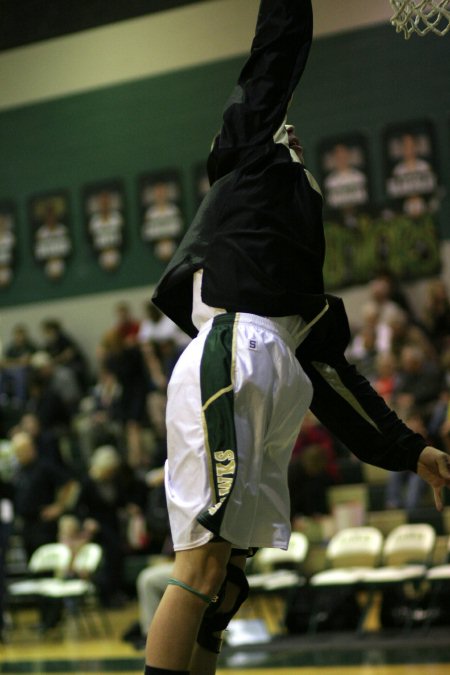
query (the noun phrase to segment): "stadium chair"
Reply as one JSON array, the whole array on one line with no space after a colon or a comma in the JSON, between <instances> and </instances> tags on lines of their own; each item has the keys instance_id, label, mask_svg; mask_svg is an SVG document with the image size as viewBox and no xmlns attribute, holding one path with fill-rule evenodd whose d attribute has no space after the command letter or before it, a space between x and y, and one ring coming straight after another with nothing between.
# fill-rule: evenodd
<instances>
[{"instance_id":1,"label":"stadium chair","mask_svg":"<svg viewBox=\"0 0 450 675\"><path fill-rule=\"evenodd\" d=\"M262 573L251 574L247 576L249 584L251 590L282 588L287 585L297 584L302 578L298 571L300 566L305 559L308 552L309 544L308 540L305 535L299 532L292 532L288 549L284 550L272 548L268 548L260 549L256 554L254 560L254 567L259 569Z\"/></svg>"},{"instance_id":2,"label":"stadium chair","mask_svg":"<svg viewBox=\"0 0 450 675\"><path fill-rule=\"evenodd\" d=\"M315 632L321 622L326 618L321 607L321 592L330 594L331 589L346 589L351 593L356 593L359 583L365 572L379 563L383 544L383 537L380 531L372 527L363 526L343 529L332 537L327 547L326 555L327 569L313 575L308 582L315 591L315 596L309 626L309 632Z\"/></svg>"},{"instance_id":3,"label":"stadium chair","mask_svg":"<svg viewBox=\"0 0 450 675\"><path fill-rule=\"evenodd\" d=\"M53 580L53 577L65 574L70 564L72 555L70 549L65 545L60 543L44 544L34 551L29 561L27 571L27 578L23 580L14 582L9 584L7 589L9 596L13 598L28 597L39 595L43 585L47 582ZM43 574L51 574L51 578L43 578Z\"/></svg>"},{"instance_id":4,"label":"stadium chair","mask_svg":"<svg viewBox=\"0 0 450 675\"><path fill-rule=\"evenodd\" d=\"M367 513L367 517L366 524L370 526L375 527L382 533L384 538L388 536L392 530L401 525L405 524L407 521L407 515L404 509L387 509L389 510L377 511L371 511Z\"/></svg>"},{"instance_id":5,"label":"stadium chair","mask_svg":"<svg viewBox=\"0 0 450 675\"><path fill-rule=\"evenodd\" d=\"M252 567L261 571L247 575L250 589L249 598L249 604L255 613L265 618L267 623L280 623L283 615L283 608L288 592L292 589L304 585L306 581L301 572L301 566L306 558L309 547L309 542L305 535L299 532L292 532L288 550L267 548L261 549L257 552L252 562ZM281 597L282 603L278 602Z\"/></svg>"},{"instance_id":6,"label":"stadium chair","mask_svg":"<svg viewBox=\"0 0 450 675\"><path fill-rule=\"evenodd\" d=\"M72 578L58 578L45 580L39 591L42 597L55 600L61 600L68 614L77 618L81 617L92 633L97 633L96 625L91 619L89 610L96 608L99 615L104 633L111 634L111 628L106 615L98 601L93 577L99 567L103 556L101 547L95 543L86 543L79 550L73 559L70 570Z\"/></svg>"},{"instance_id":7,"label":"stadium chair","mask_svg":"<svg viewBox=\"0 0 450 675\"><path fill-rule=\"evenodd\" d=\"M64 575L70 565L71 553L68 547L63 544L55 543L43 545L34 551L28 563L24 578L18 581L6 583L6 605L12 617L16 615L21 609L32 608L40 611L41 593L43 586L49 581L53 580L58 575Z\"/></svg>"},{"instance_id":8,"label":"stadium chair","mask_svg":"<svg viewBox=\"0 0 450 675\"><path fill-rule=\"evenodd\" d=\"M430 598L427 610L427 617L425 621L424 627L429 627L435 617L438 613L443 601L448 603L448 593L444 594L443 592L450 589L450 536L447 543L447 548L446 563L431 567L427 572L426 579L430 586Z\"/></svg>"},{"instance_id":9,"label":"stadium chair","mask_svg":"<svg viewBox=\"0 0 450 675\"><path fill-rule=\"evenodd\" d=\"M385 591L395 587L403 589L407 583L412 584L413 588L417 590L420 584L426 577L428 568L431 562L436 540L436 535L432 526L428 524L404 524L392 530L385 540L382 556L382 565L375 569L367 571L363 574L360 580L362 587L370 592L370 597L367 608L367 612L373 603L376 591ZM414 603L412 609L405 616L404 625L405 629L412 626Z\"/></svg>"}]
</instances>

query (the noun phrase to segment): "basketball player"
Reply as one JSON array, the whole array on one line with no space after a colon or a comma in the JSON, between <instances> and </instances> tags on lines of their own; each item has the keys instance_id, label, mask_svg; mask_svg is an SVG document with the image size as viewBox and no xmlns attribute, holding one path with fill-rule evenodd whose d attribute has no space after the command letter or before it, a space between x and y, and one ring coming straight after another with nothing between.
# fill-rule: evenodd
<instances>
[{"instance_id":1,"label":"basketball player","mask_svg":"<svg viewBox=\"0 0 450 675\"><path fill-rule=\"evenodd\" d=\"M168 453L166 491L176 559L171 579L148 632L145 675L210 675L215 673L222 633L249 593L243 569L248 551L260 546L287 548L290 534L289 501L286 478L290 452L308 406L361 458L387 468L416 470L436 488L436 499L441 508L440 489L450 481L446 454L427 446L424 440L407 428L342 356L350 332L341 300L324 294L322 271L324 248L320 189L303 165L302 150L293 127L286 125L286 110L306 63L312 37L311 0L262 0L252 50L224 112L222 127L213 144L207 164L211 188L157 288L153 301L194 339L178 361L169 384L167 413Z\"/></svg>"}]
</instances>

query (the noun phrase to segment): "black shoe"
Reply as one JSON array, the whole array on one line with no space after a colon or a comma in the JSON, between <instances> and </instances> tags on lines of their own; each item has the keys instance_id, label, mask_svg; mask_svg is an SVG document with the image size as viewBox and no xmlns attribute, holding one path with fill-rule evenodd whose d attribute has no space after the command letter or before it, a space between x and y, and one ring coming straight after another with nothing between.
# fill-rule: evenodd
<instances>
[{"instance_id":1,"label":"black shoe","mask_svg":"<svg viewBox=\"0 0 450 675\"><path fill-rule=\"evenodd\" d=\"M121 640L127 642L133 642L141 637L141 628L139 622L133 622L129 627L122 635Z\"/></svg>"},{"instance_id":2,"label":"black shoe","mask_svg":"<svg viewBox=\"0 0 450 675\"><path fill-rule=\"evenodd\" d=\"M136 651L141 651L145 650L146 644L147 636L142 635L137 639L133 640L132 644Z\"/></svg>"}]
</instances>

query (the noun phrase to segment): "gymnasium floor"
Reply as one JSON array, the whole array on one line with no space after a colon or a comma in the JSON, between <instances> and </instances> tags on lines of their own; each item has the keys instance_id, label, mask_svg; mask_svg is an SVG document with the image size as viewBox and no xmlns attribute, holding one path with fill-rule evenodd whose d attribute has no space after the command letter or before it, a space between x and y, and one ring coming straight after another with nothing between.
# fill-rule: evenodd
<instances>
[{"instance_id":1,"label":"gymnasium floor","mask_svg":"<svg viewBox=\"0 0 450 675\"><path fill-rule=\"evenodd\" d=\"M427 633L419 628L409 633L393 632L386 634L376 632L361 636L351 633L325 633L312 636L280 636L267 643L236 647L226 647L221 656L219 675L314 675L450 675L450 638L449 627L432 629ZM43 637L36 634L32 627L36 617L26 615L8 632L7 644L0 644L0 673L32 673L55 674L76 673L80 675L92 673L135 675L143 672L144 655L119 638L137 615L136 605L131 604L124 610L110 612L109 617L112 627L112 635L108 637L87 634L70 618L62 627Z\"/></svg>"}]
</instances>

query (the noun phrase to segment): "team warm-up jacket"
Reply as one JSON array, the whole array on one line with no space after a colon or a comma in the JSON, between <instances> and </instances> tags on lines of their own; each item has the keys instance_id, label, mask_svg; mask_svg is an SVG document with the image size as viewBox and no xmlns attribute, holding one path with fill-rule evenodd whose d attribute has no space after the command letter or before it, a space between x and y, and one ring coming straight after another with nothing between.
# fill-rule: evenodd
<instances>
[{"instance_id":1,"label":"team warm-up jacket","mask_svg":"<svg viewBox=\"0 0 450 675\"><path fill-rule=\"evenodd\" d=\"M154 293L153 302L193 338L198 333L191 320L194 271L203 269L202 298L206 304L233 312L246 312L273 317L299 314L310 326L310 333L297 351L297 357L315 388L311 409L324 424L362 460L391 470L416 469L418 456L426 444L422 437L409 430L387 406L355 368L345 361L344 352L349 340L348 323L342 301L325 293L322 270L325 251L321 194L317 183L288 147L284 124L290 100L304 70L312 41L312 9L310 0L262 0L250 55L241 72L236 86L225 107L221 129L214 141L207 164L211 187Z\"/></svg>"}]
</instances>

